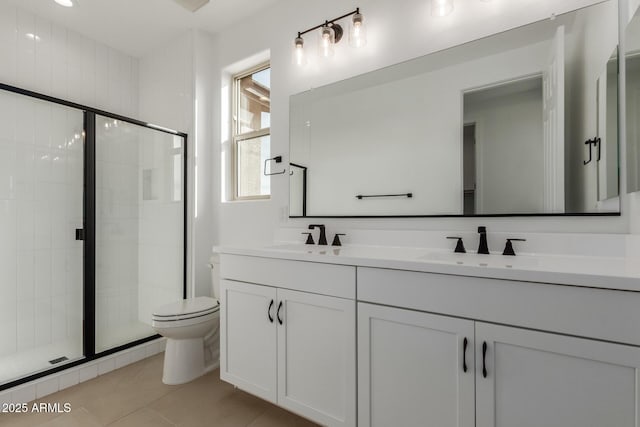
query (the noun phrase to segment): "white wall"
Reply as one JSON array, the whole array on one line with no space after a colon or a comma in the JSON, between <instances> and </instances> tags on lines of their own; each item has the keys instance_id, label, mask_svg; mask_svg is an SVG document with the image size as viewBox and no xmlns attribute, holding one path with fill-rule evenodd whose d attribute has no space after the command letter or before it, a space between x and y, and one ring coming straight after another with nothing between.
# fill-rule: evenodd
<instances>
[{"instance_id":1,"label":"white wall","mask_svg":"<svg viewBox=\"0 0 640 427\"><path fill-rule=\"evenodd\" d=\"M517 2L496 1L489 3L468 0L456 2L456 13L439 21L429 16L428 1L408 0L402 9L392 2L372 0L360 5L368 24L368 45L361 51L350 49L345 45L340 46L333 60L323 63L311 62L306 69L299 69L291 64L291 46L296 32L348 11L357 5L355 1L330 0L301 7L292 0L277 4L271 9L219 34L219 63L222 68L263 50L270 50L272 69L272 155L283 154L287 162L289 126L289 96L293 94L422 55L502 30L549 17L552 11L563 12L597 2L593 0L557 2L553 0ZM623 233L629 229L629 214L623 205L623 217L511 218L384 219L321 219L333 231L346 231L360 228L393 230L410 229L472 229L479 224L487 225L491 231L512 231ZM288 178L283 176L272 178L272 197L270 201L235 203L216 202L219 213L220 232L215 242L224 245L270 242L277 227L305 226L310 220L285 218L288 207Z\"/></svg>"},{"instance_id":2,"label":"white wall","mask_svg":"<svg viewBox=\"0 0 640 427\"><path fill-rule=\"evenodd\" d=\"M53 108L38 109L29 107L33 103L24 101L2 109L1 121L3 144L13 137L6 131L16 127L15 139L9 144L10 150L1 152L0 179L0 225L2 238L0 242L0 296L1 351L23 350L48 344L66 337L80 338L82 325L82 245L74 240L74 228L82 228L82 163L79 134L82 124L81 112L77 113L74 126L70 116L56 114ZM134 117L138 112L137 60L97 42L9 4L0 2L0 82ZM25 185L10 192L4 192L20 181L22 173ZM20 162L7 165L6 160L19 158ZM24 195L32 202L25 205Z\"/></svg>"}]
</instances>

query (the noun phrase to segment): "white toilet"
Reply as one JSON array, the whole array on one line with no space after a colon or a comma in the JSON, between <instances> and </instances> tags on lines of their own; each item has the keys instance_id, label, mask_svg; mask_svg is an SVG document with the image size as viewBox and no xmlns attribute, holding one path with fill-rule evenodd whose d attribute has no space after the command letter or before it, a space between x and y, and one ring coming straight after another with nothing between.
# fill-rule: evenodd
<instances>
[{"instance_id":1,"label":"white toilet","mask_svg":"<svg viewBox=\"0 0 640 427\"><path fill-rule=\"evenodd\" d=\"M197 297L178 301L155 309L152 315L152 326L157 333L167 338L162 382L169 385L184 384L212 370L217 364L217 357L209 357L209 361L205 356L208 349L213 343L209 342L219 331L219 309L218 294L219 290L217 274L217 261L212 257L212 283L214 298L206 297Z\"/></svg>"}]
</instances>

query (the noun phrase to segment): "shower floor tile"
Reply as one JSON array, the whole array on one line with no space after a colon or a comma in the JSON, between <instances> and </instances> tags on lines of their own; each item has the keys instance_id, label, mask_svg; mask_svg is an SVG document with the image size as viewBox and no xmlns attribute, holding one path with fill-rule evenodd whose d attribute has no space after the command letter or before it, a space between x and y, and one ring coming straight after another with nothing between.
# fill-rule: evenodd
<instances>
[{"instance_id":1,"label":"shower floor tile","mask_svg":"<svg viewBox=\"0 0 640 427\"><path fill-rule=\"evenodd\" d=\"M78 341L69 341L71 340L46 345L0 357L0 383L4 383L26 375L32 374L71 362L82 357L82 344ZM53 364L48 361L51 361L65 356L68 360Z\"/></svg>"}]
</instances>

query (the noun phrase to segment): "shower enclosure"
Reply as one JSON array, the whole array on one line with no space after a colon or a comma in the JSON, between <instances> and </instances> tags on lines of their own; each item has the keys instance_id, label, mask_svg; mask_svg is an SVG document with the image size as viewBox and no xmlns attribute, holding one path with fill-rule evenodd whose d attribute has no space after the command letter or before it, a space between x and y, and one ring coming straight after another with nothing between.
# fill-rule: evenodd
<instances>
[{"instance_id":1,"label":"shower enclosure","mask_svg":"<svg viewBox=\"0 0 640 427\"><path fill-rule=\"evenodd\" d=\"M157 336L150 325L152 308L185 297L186 159L186 134L14 87L0 84L0 390L153 339Z\"/></svg>"}]
</instances>

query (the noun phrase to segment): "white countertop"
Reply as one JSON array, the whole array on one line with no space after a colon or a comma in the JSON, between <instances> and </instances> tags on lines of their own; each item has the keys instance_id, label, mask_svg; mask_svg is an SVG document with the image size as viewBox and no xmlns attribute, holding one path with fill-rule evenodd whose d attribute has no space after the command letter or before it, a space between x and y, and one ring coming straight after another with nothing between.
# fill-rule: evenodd
<instances>
[{"instance_id":1,"label":"white countertop","mask_svg":"<svg viewBox=\"0 0 640 427\"><path fill-rule=\"evenodd\" d=\"M403 247L348 245L337 247L283 243L258 247L216 247L213 251L218 253L304 261L356 266L405 270L443 274L557 284L632 291L640 291L640 261L634 258L535 254L519 254L515 256L504 256L500 254L482 255L474 253L458 254L436 249Z\"/></svg>"}]
</instances>

